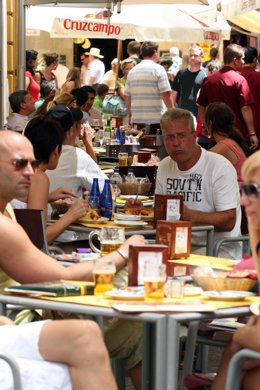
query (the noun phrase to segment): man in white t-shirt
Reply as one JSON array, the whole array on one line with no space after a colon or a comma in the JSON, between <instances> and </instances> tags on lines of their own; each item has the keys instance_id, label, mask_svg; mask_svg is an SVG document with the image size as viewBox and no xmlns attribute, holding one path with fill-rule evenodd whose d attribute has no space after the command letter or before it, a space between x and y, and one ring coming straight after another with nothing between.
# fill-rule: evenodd
<instances>
[{"instance_id":1,"label":"man in white t-shirt","mask_svg":"<svg viewBox=\"0 0 260 390\"><path fill-rule=\"evenodd\" d=\"M240 230L241 216L239 190L237 180L236 171L230 162L222 156L202 149L197 143L193 116L190 111L182 109L169 109L162 117L161 122L162 134L166 150L169 156L162 160L158 168L155 193L158 194L181 194L184 198L184 208L183 219L191 221L193 224L210 225L214 225L215 231L215 239L223 236L234 237L240 235ZM238 258L241 256L240 244L234 243L230 243L222 246L221 256L225 257ZM193 233L192 250L193 253L203 253L200 248L205 246L205 234L203 233L196 237Z\"/></svg>"}]
</instances>

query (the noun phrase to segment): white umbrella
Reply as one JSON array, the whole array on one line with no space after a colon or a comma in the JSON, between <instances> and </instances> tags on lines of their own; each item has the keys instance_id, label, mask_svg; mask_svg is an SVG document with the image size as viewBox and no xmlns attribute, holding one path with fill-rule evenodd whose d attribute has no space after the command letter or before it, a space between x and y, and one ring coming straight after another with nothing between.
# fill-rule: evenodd
<instances>
[{"instance_id":1,"label":"white umbrella","mask_svg":"<svg viewBox=\"0 0 260 390\"><path fill-rule=\"evenodd\" d=\"M114 13L111 17L110 22L110 26L107 26L107 21L96 19L84 19L85 14L96 13L93 9L78 8L74 9L68 8L49 8L42 7L37 16L35 13L41 7L33 7L27 10L26 24L27 28L36 28L51 32L51 37L67 37L76 38L80 37L91 38L112 38L121 39L132 38L138 41L151 40L159 42L195 42L202 41L206 43L213 43L218 44L221 39L221 29L216 25L206 22L179 9L176 5L170 4L165 5L151 4L149 5L128 5L123 6L120 14ZM44 18L44 12L48 12L48 17Z\"/></svg>"},{"instance_id":2,"label":"white umbrella","mask_svg":"<svg viewBox=\"0 0 260 390\"><path fill-rule=\"evenodd\" d=\"M260 0L249 0L251 1L245 0L222 0L221 3L221 10L224 18L230 20L235 17L246 13L252 10L257 10L255 9L260 8Z\"/></svg>"}]
</instances>

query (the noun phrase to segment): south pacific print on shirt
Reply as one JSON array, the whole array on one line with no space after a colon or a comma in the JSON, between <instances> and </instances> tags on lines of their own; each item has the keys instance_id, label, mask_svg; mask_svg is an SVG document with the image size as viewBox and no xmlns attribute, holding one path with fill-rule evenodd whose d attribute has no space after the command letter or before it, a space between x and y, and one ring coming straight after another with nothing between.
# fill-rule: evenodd
<instances>
[{"instance_id":1,"label":"south pacific print on shirt","mask_svg":"<svg viewBox=\"0 0 260 390\"><path fill-rule=\"evenodd\" d=\"M200 174L190 174L190 178L168 178L167 181L167 194L182 195L183 195L183 201L186 202L195 202L200 203L202 200L201 193L202 195L202 175Z\"/></svg>"}]
</instances>

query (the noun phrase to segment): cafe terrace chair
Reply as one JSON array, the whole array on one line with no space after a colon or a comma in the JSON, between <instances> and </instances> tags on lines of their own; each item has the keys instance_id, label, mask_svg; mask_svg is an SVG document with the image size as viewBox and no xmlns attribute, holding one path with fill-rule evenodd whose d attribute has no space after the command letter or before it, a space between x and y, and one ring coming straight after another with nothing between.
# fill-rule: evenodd
<instances>
[{"instance_id":1,"label":"cafe terrace chair","mask_svg":"<svg viewBox=\"0 0 260 390\"><path fill-rule=\"evenodd\" d=\"M228 368L225 390L240 390L241 386L242 368L245 359L255 359L260 360L260 352L252 349L245 348L234 354L234 355L230 361Z\"/></svg>"},{"instance_id":2,"label":"cafe terrace chair","mask_svg":"<svg viewBox=\"0 0 260 390\"><path fill-rule=\"evenodd\" d=\"M15 216L17 221L23 228L34 245L45 253L51 255L54 253L65 253L61 248L54 246L48 246L48 245L44 220L43 210L31 209L14 209Z\"/></svg>"},{"instance_id":3,"label":"cafe terrace chair","mask_svg":"<svg viewBox=\"0 0 260 390\"><path fill-rule=\"evenodd\" d=\"M22 385L21 378L19 368L17 363L13 357L9 355L5 354L0 354L0 359L3 360L9 365L13 379L13 390L24 390L22 389Z\"/></svg>"},{"instance_id":4,"label":"cafe terrace chair","mask_svg":"<svg viewBox=\"0 0 260 390\"><path fill-rule=\"evenodd\" d=\"M217 239L215 239L213 249L213 255L214 257L218 257L218 255L220 248L223 244L223 243L232 242L242 242L242 251L243 255L246 253L250 253L250 243L249 236L247 235L240 235L242 236L232 237L224 237Z\"/></svg>"}]
</instances>

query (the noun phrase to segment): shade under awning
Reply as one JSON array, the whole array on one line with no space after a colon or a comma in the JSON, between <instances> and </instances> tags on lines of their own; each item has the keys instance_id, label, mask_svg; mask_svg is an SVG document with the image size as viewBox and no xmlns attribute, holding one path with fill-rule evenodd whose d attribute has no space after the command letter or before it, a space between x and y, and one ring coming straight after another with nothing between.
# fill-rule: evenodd
<instances>
[{"instance_id":1,"label":"shade under awning","mask_svg":"<svg viewBox=\"0 0 260 390\"><path fill-rule=\"evenodd\" d=\"M260 14L257 10L253 10L238 16L236 16L230 19L231 24L232 23L233 27L242 32L246 34L260 34ZM238 28L235 27L237 26Z\"/></svg>"}]
</instances>

